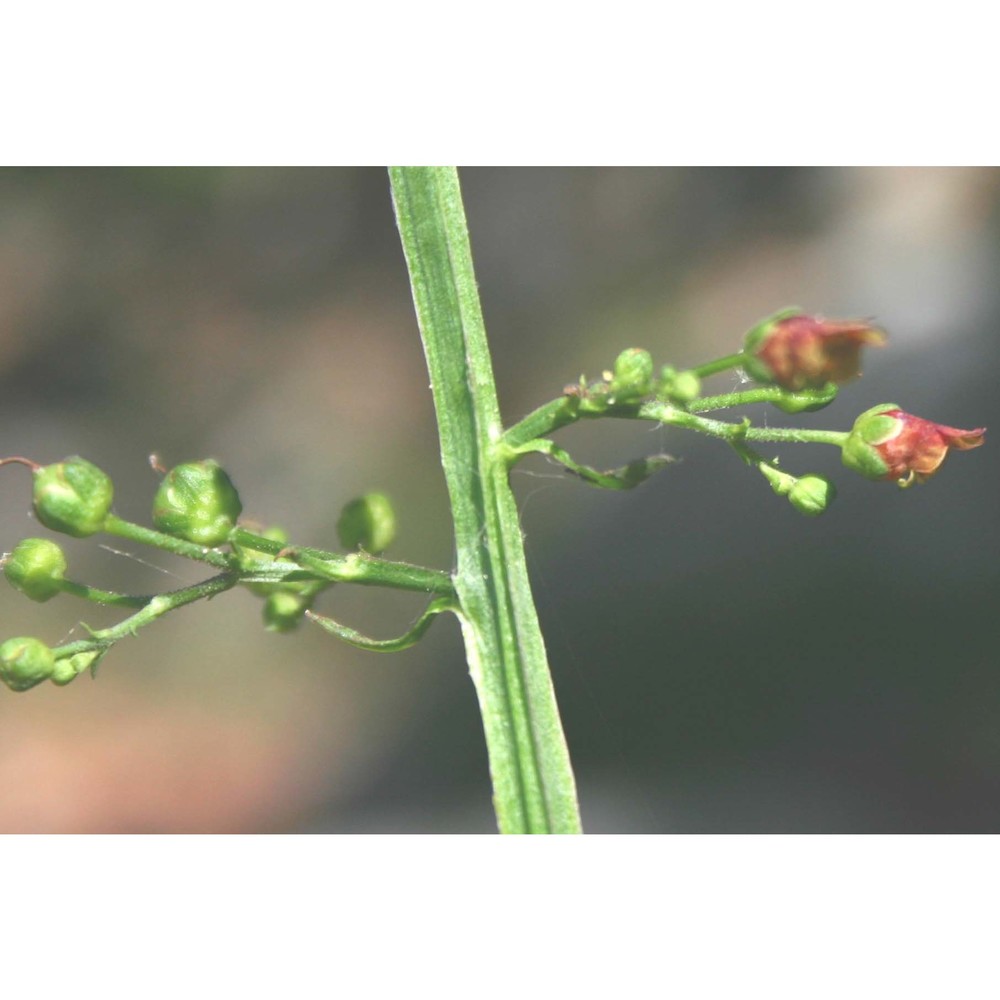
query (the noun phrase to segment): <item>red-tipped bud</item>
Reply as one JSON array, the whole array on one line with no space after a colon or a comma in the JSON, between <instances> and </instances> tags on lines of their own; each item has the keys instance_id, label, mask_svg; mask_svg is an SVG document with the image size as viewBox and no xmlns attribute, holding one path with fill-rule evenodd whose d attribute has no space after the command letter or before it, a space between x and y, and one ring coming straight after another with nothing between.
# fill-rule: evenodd
<instances>
[{"instance_id":1,"label":"red-tipped bud","mask_svg":"<svg viewBox=\"0 0 1000 1000\"><path fill-rule=\"evenodd\" d=\"M822 387L830 382L841 383L860 375L860 351L865 345L882 346L886 340L884 332L863 320L833 321L803 314L797 309L786 309L760 322L745 337L743 368L756 380L775 384L793 391Z\"/></svg>"},{"instance_id":2,"label":"red-tipped bud","mask_svg":"<svg viewBox=\"0 0 1000 1000\"><path fill-rule=\"evenodd\" d=\"M967 450L983 444L986 428L964 430L934 423L904 412L894 404L882 404L863 413L856 421L842 452L843 463L871 479L897 480L901 485L925 481L938 470L950 449Z\"/></svg>"}]
</instances>

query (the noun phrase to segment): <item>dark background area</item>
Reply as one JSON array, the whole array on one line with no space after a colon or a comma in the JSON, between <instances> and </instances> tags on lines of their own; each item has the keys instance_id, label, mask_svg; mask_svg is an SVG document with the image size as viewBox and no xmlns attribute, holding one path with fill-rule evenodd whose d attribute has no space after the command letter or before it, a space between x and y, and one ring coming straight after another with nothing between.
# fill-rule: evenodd
<instances>
[{"instance_id":1,"label":"dark background area","mask_svg":"<svg viewBox=\"0 0 1000 1000\"><path fill-rule=\"evenodd\" d=\"M532 578L578 781L585 828L593 832L995 832L1000 829L1000 673L994 648L998 583L998 466L993 445L949 459L932 482L905 492L849 474L829 446L774 447L788 470L835 477L840 499L822 519L804 519L720 443L661 428L606 421L559 432L576 457L601 467L663 449L683 460L631 494L594 491L534 458L515 471ZM333 548L340 506L369 487L392 495L401 521L393 557L445 567L453 558L430 392L382 169L0 169L0 452L48 462L79 452L113 475L119 514L145 523L157 480L146 460L155 451L167 465L211 455L229 469L249 518L284 525L298 542ZM865 374L823 412L791 418L764 406L745 411L756 422L847 428L860 411L889 399L919 416L960 427L996 426L1000 255L1000 171L979 169L506 169L462 171L471 236L505 420L513 421L585 373L596 378L626 346L648 347L657 362L687 366L733 351L756 319L790 303L833 317L873 317L890 332L889 347L866 355ZM96 679L0 696L0 830L8 832L490 832L494 827L480 721L455 622L441 620L416 649L387 658L357 651L310 626L281 637L262 631L257 598L242 592L175 613L112 650ZM141 593L198 579L198 568L109 539L66 540L73 578ZM121 616L64 597L40 606L0 589L0 634L37 635L52 645ZM416 597L338 586L318 608L373 635L397 635L420 609ZM26 470L0 469L0 550L42 530L31 518Z\"/></svg>"}]
</instances>

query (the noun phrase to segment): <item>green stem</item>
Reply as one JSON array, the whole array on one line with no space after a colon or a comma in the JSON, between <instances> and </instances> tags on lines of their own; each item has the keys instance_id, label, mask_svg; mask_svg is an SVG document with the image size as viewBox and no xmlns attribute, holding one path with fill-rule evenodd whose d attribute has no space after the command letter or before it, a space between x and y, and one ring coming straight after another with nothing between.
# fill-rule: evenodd
<instances>
[{"instance_id":1,"label":"green stem","mask_svg":"<svg viewBox=\"0 0 1000 1000\"><path fill-rule=\"evenodd\" d=\"M103 530L107 533L176 554L183 557L203 562L221 569L228 569L231 565L229 556L220 550L199 545L124 520L110 513L103 524Z\"/></svg>"},{"instance_id":2,"label":"green stem","mask_svg":"<svg viewBox=\"0 0 1000 1000\"><path fill-rule=\"evenodd\" d=\"M485 733L500 832L570 833L580 831L575 785L528 578L516 503L508 481L506 456L500 446L502 428L457 174L453 168L390 168L393 197L427 361L438 420L442 459L454 521L458 563L454 578L470 671L477 690Z\"/></svg>"},{"instance_id":3,"label":"green stem","mask_svg":"<svg viewBox=\"0 0 1000 1000\"><path fill-rule=\"evenodd\" d=\"M850 432L804 428L768 428L754 427L744 422L734 423L711 419L661 401L649 401L637 407L608 408L602 415L567 406L565 400L559 399L540 407L505 432L503 441L513 453L524 453L524 445L584 417L606 416L621 419L641 419L683 428L712 436L726 441L743 440L784 443L821 443L842 447ZM711 397L692 403L692 409L699 403L713 402ZM770 400L772 394L768 394L752 401Z\"/></svg>"},{"instance_id":4,"label":"green stem","mask_svg":"<svg viewBox=\"0 0 1000 1000\"><path fill-rule=\"evenodd\" d=\"M275 541L238 527L230 534L230 541L236 545L275 556L283 556L280 561L254 566L252 582L279 582L292 573L304 570L325 580L386 587L449 596L455 594L451 576L445 572L402 562L388 560L361 552L344 555Z\"/></svg>"},{"instance_id":5,"label":"green stem","mask_svg":"<svg viewBox=\"0 0 1000 1000\"><path fill-rule=\"evenodd\" d=\"M106 649L122 638L136 633L139 629L181 606L210 597L230 589L238 582L238 577L230 573L224 573L194 585L152 597L140 611L112 627L94 631L88 630L90 637L57 647L53 651L58 659L80 652Z\"/></svg>"},{"instance_id":6,"label":"green stem","mask_svg":"<svg viewBox=\"0 0 1000 1000\"><path fill-rule=\"evenodd\" d=\"M787 412L794 412L787 407L794 406L796 410L817 409L833 401L837 394L838 388L833 382L821 389L805 390L796 393L776 386L764 386L742 391L695 399L686 406L690 412L697 413L759 403L772 403L781 405Z\"/></svg>"},{"instance_id":7,"label":"green stem","mask_svg":"<svg viewBox=\"0 0 1000 1000\"><path fill-rule=\"evenodd\" d=\"M786 495L796 482L796 477L778 468L775 463L767 460L744 442L739 440L733 440L728 443L748 466L757 469L767 481L777 495Z\"/></svg>"},{"instance_id":8,"label":"green stem","mask_svg":"<svg viewBox=\"0 0 1000 1000\"><path fill-rule=\"evenodd\" d=\"M690 369L690 372L700 378L704 378L741 366L744 361L744 356L742 352L734 354L711 361Z\"/></svg>"},{"instance_id":9,"label":"green stem","mask_svg":"<svg viewBox=\"0 0 1000 1000\"><path fill-rule=\"evenodd\" d=\"M750 426L747 422L736 424L703 417L657 401L644 404L638 409L637 418L684 428L719 438L726 441L741 440L788 443L821 443L842 447L850 433L830 430L802 428L763 428Z\"/></svg>"},{"instance_id":10,"label":"green stem","mask_svg":"<svg viewBox=\"0 0 1000 1000\"><path fill-rule=\"evenodd\" d=\"M144 595L136 596L106 591L64 579L59 585L62 592L99 604L117 606L139 608L144 606L151 600L153 595Z\"/></svg>"},{"instance_id":11,"label":"green stem","mask_svg":"<svg viewBox=\"0 0 1000 1000\"><path fill-rule=\"evenodd\" d=\"M512 448L516 449L535 439L541 438L563 427L573 423L587 415L581 412L579 397L574 396L564 396L541 406L508 429L504 435L504 442Z\"/></svg>"}]
</instances>

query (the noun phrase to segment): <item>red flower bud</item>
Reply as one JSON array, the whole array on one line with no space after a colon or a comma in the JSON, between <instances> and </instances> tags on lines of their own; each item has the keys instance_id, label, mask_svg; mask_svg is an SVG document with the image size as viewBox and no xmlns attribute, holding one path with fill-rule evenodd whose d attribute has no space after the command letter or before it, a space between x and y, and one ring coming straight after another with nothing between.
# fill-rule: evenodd
<instances>
[{"instance_id":1,"label":"red flower bud","mask_svg":"<svg viewBox=\"0 0 1000 1000\"><path fill-rule=\"evenodd\" d=\"M909 414L892 404L882 404L862 414L857 420L843 448L843 463L871 479L897 480L901 485L926 481L942 464L950 448L966 450L983 445L986 428L967 430L937 424Z\"/></svg>"},{"instance_id":2,"label":"red flower bud","mask_svg":"<svg viewBox=\"0 0 1000 1000\"><path fill-rule=\"evenodd\" d=\"M762 321L746 335L744 347L744 367L751 376L759 381L773 383L792 391L821 387L829 382L840 383L860 375L860 351L864 345L881 346L886 341L884 332L863 320L833 321L802 314L798 309L786 309Z\"/></svg>"}]
</instances>

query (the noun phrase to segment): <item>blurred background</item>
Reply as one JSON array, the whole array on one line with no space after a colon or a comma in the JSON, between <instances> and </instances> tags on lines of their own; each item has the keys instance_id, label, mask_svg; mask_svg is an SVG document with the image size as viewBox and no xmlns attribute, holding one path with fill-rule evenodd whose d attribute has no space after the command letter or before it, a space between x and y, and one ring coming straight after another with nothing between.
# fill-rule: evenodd
<instances>
[{"instance_id":1,"label":"blurred background","mask_svg":"<svg viewBox=\"0 0 1000 1000\"><path fill-rule=\"evenodd\" d=\"M830 446L773 447L789 471L831 474L841 495L824 518L803 519L721 443L647 425L608 421L571 427L557 436L579 460L606 467L661 449L683 459L631 494L594 491L536 458L514 471L537 601L589 832L995 832L1000 830L1000 665L995 649L999 569L997 444L949 459L935 480L906 492L847 473ZM332 548L341 505L369 488L391 495L401 524L391 557L442 567L453 565L450 525L430 394L385 175L382 169L0 169L0 453L50 462L78 452L114 477L117 513L146 524L158 480L146 459L154 451L165 465L214 456L239 486L246 518L286 527L297 542ZM997 426L1000 310L1000 171L979 169L505 169L467 169L460 174L504 417L510 423L585 373L595 379L626 346L648 347L659 364L691 365L733 351L754 321L787 304L832 317L872 317L891 334L888 348L866 353L865 374L823 412L790 418L769 407L748 408L753 421L847 429L859 412L883 400L955 427ZM0 695L0 832L491 832L495 829L478 708L454 620L440 619L417 648L390 657L356 651L308 624L285 636L262 631L259 599L241 591L179 611L113 648L95 680ZM109 538L64 541L73 579L138 593L199 580L198 567ZM0 586L0 635L35 635L53 645L122 616L66 597L36 605ZM378 637L401 633L422 606L415 596L340 586L323 595L317 609ZM0 469L0 550L45 531L31 518L28 470ZM725 392L738 378L722 374L709 385Z\"/></svg>"}]
</instances>

